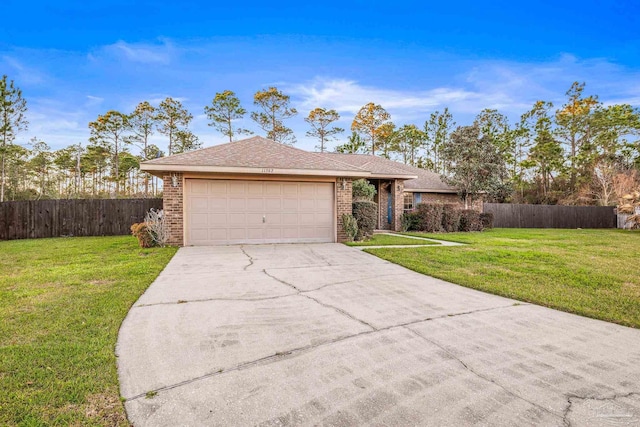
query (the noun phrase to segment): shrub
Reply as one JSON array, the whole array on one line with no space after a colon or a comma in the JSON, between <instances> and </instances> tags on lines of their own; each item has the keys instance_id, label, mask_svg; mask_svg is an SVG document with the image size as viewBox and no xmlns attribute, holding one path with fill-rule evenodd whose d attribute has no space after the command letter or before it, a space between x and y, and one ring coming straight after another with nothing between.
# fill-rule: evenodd
<instances>
[{"instance_id":1,"label":"shrub","mask_svg":"<svg viewBox=\"0 0 640 427\"><path fill-rule=\"evenodd\" d=\"M357 221L353 215L349 214L342 214L342 226L343 230L347 236L348 241L354 241L358 233L358 225Z\"/></svg>"},{"instance_id":2,"label":"shrub","mask_svg":"<svg viewBox=\"0 0 640 427\"><path fill-rule=\"evenodd\" d=\"M443 204L442 221L442 227L443 231L448 232L455 232L459 230L461 216L461 212L456 205L452 204Z\"/></svg>"},{"instance_id":3,"label":"shrub","mask_svg":"<svg viewBox=\"0 0 640 427\"><path fill-rule=\"evenodd\" d=\"M147 223L143 222L141 223L137 223L133 224L130 228L132 233L138 240L140 247L147 248L155 246L156 244L153 239L150 231L148 227Z\"/></svg>"},{"instance_id":4,"label":"shrub","mask_svg":"<svg viewBox=\"0 0 640 427\"><path fill-rule=\"evenodd\" d=\"M370 201L361 200L353 202L353 216L356 220L358 230L356 236L356 240L362 240L368 238L373 235L377 220L377 203Z\"/></svg>"},{"instance_id":5,"label":"shrub","mask_svg":"<svg viewBox=\"0 0 640 427\"><path fill-rule=\"evenodd\" d=\"M433 204L421 203L416 206L414 213L416 216L416 227L419 231L428 232L438 232L442 231L442 224L443 206L440 204Z\"/></svg>"},{"instance_id":6,"label":"shrub","mask_svg":"<svg viewBox=\"0 0 640 427\"><path fill-rule=\"evenodd\" d=\"M400 221L401 223L401 232L412 231L417 230L418 222L418 218L415 212L406 212L401 215Z\"/></svg>"},{"instance_id":7,"label":"shrub","mask_svg":"<svg viewBox=\"0 0 640 427\"><path fill-rule=\"evenodd\" d=\"M619 214L625 215L625 219L624 228L635 229L640 229L640 191L634 191L633 193L624 195L620 200L617 210Z\"/></svg>"},{"instance_id":8,"label":"shrub","mask_svg":"<svg viewBox=\"0 0 640 427\"><path fill-rule=\"evenodd\" d=\"M461 210L460 224L459 231L467 232L472 231L482 231L482 223L480 219L480 213L474 210L467 209L465 210Z\"/></svg>"},{"instance_id":9,"label":"shrub","mask_svg":"<svg viewBox=\"0 0 640 427\"><path fill-rule=\"evenodd\" d=\"M169 237L169 233L168 228L166 224L164 215L162 210L157 210L152 208L145 216L145 222L151 237L155 244L155 245L163 247L166 245Z\"/></svg>"},{"instance_id":10,"label":"shrub","mask_svg":"<svg viewBox=\"0 0 640 427\"><path fill-rule=\"evenodd\" d=\"M353 201L359 201L363 200L368 201L372 201L376 193L375 186L371 184L365 179L360 179L353 181L352 192Z\"/></svg>"},{"instance_id":11,"label":"shrub","mask_svg":"<svg viewBox=\"0 0 640 427\"><path fill-rule=\"evenodd\" d=\"M494 213L481 213L480 216L480 220L483 231L484 230L493 228L494 217Z\"/></svg>"}]
</instances>

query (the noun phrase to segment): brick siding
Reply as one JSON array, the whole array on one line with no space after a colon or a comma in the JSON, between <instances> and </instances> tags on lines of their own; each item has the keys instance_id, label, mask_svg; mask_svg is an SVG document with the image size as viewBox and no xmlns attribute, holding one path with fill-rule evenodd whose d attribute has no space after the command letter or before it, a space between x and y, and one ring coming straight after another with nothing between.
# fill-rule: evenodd
<instances>
[{"instance_id":1,"label":"brick siding","mask_svg":"<svg viewBox=\"0 0 640 427\"><path fill-rule=\"evenodd\" d=\"M336 222L337 226L337 242L344 242L348 240L347 236L343 230L342 223L342 214L352 214L353 210L352 203L352 179L348 178L340 179L336 182L336 205L337 207L336 212L337 218ZM342 189L344 181L344 189Z\"/></svg>"},{"instance_id":2,"label":"brick siding","mask_svg":"<svg viewBox=\"0 0 640 427\"><path fill-rule=\"evenodd\" d=\"M464 203L457 194L433 193L421 193L421 203L435 203L452 204L456 204L460 209L464 209ZM474 202L468 207L477 211L482 212L482 200L478 198L472 201Z\"/></svg>"},{"instance_id":3,"label":"brick siding","mask_svg":"<svg viewBox=\"0 0 640 427\"><path fill-rule=\"evenodd\" d=\"M392 230L397 231L401 231L401 216L404 210L404 180L392 180L393 205Z\"/></svg>"},{"instance_id":4,"label":"brick siding","mask_svg":"<svg viewBox=\"0 0 640 427\"><path fill-rule=\"evenodd\" d=\"M168 243L171 245L180 246L184 245L183 214L183 184L184 186L183 174L179 173L173 174L165 174L163 177L163 205L164 213L169 229L169 239ZM172 175L177 176L177 186L173 188L172 181Z\"/></svg>"}]
</instances>

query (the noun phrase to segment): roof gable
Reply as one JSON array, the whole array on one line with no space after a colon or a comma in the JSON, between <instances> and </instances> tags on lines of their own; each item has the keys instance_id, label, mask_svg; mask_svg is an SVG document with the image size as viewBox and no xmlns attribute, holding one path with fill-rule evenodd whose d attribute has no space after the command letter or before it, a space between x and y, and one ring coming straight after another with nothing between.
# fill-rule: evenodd
<instances>
[{"instance_id":1,"label":"roof gable","mask_svg":"<svg viewBox=\"0 0 640 427\"><path fill-rule=\"evenodd\" d=\"M421 190L425 192L436 192L451 193L456 192L455 188L445 183L437 173L413 166L387 159L382 157L363 154L322 153L322 155L369 170L372 174L381 176L393 174L397 174L412 175L417 178L408 179L404 183L405 190Z\"/></svg>"}]
</instances>

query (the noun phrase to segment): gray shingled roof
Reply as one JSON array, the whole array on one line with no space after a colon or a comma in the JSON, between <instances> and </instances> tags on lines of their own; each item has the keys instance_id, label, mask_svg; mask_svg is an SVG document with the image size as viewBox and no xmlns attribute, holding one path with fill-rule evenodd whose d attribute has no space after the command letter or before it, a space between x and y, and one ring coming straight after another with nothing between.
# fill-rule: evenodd
<instances>
[{"instance_id":1,"label":"gray shingled roof","mask_svg":"<svg viewBox=\"0 0 640 427\"><path fill-rule=\"evenodd\" d=\"M418 176L418 178L406 180L403 187L407 190L428 190L434 192L455 192L455 189L442 181L439 174L409 165L403 163L397 162L381 157L362 154L320 153L325 157L335 159L368 170L374 175L399 174Z\"/></svg>"},{"instance_id":2,"label":"gray shingled roof","mask_svg":"<svg viewBox=\"0 0 640 427\"><path fill-rule=\"evenodd\" d=\"M153 171L163 166L175 168L180 166L191 167L266 168L297 170L350 172L350 176L357 176L360 171L364 178L370 174L381 177L387 176L401 178L406 176L405 190L426 190L436 192L452 192L456 190L443 182L438 174L376 156L357 154L325 153L313 153L285 145L259 136L180 154L155 159L141 163L144 171L144 165L154 166Z\"/></svg>"},{"instance_id":3,"label":"gray shingled roof","mask_svg":"<svg viewBox=\"0 0 640 427\"><path fill-rule=\"evenodd\" d=\"M366 171L356 166L323 156L285 145L259 136L180 154L155 159L142 163L150 165L191 166L202 166L262 168L294 169L341 171L348 171L353 172Z\"/></svg>"}]
</instances>

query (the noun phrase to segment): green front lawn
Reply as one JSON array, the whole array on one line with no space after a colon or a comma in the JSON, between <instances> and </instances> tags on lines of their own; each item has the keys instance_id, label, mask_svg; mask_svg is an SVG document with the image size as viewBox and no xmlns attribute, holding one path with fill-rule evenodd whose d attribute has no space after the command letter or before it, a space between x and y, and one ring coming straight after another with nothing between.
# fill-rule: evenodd
<instances>
[{"instance_id":1,"label":"green front lawn","mask_svg":"<svg viewBox=\"0 0 640 427\"><path fill-rule=\"evenodd\" d=\"M161 271L174 254L175 248L140 249L132 236L114 237L40 239L0 242L0 425L128 425L120 402L114 351L119 328L130 307Z\"/></svg>"},{"instance_id":2,"label":"green front lawn","mask_svg":"<svg viewBox=\"0 0 640 427\"><path fill-rule=\"evenodd\" d=\"M438 243L425 240L406 238L399 236L395 236L383 234L375 234L370 240L364 241L349 242L344 244L351 246L358 246L399 245L437 245Z\"/></svg>"},{"instance_id":3,"label":"green front lawn","mask_svg":"<svg viewBox=\"0 0 640 427\"><path fill-rule=\"evenodd\" d=\"M423 234L410 233L419 236L468 243L468 246L428 248L395 248L364 249L368 252L421 273L472 288L573 313L640 328L640 233L621 230L498 229L479 233Z\"/></svg>"}]
</instances>

